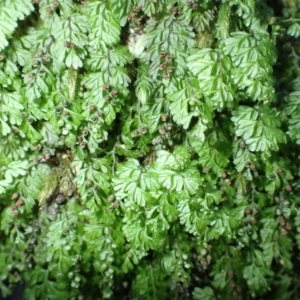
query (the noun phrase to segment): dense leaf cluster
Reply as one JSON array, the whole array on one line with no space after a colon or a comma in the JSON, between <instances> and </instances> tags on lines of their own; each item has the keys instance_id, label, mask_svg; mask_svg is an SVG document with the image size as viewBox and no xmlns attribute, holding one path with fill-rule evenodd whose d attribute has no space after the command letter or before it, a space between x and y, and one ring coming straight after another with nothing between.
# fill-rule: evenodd
<instances>
[{"instance_id":1,"label":"dense leaf cluster","mask_svg":"<svg viewBox=\"0 0 300 300\"><path fill-rule=\"evenodd\" d=\"M8 295L19 281L24 286L26 299L202 299L297 299L299 292L300 215L298 194L300 189L299 156L300 132L300 0L281 0L270 6L263 0L193 0L108 0L104 1L40 0L3 0L0 4L0 204L1 211L0 236L0 295Z\"/></svg>"}]
</instances>

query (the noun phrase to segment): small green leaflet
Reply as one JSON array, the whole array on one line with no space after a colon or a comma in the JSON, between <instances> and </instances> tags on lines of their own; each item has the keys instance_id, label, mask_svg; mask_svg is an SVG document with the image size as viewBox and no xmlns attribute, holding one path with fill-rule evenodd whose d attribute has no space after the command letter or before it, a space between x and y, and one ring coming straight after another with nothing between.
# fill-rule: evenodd
<instances>
[{"instance_id":1,"label":"small green leaflet","mask_svg":"<svg viewBox=\"0 0 300 300\"><path fill-rule=\"evenodd\" d=\"M28 165L28 161L24 160L26 161L14 161L8 164L10 165L6 166L4 166L0 169L3 173L6 181L8 183L10 183L14 180L12 179L15 178L21 175L22 176L26 175L27 173Z\"/></svg>"},{"instance_id":2,"label":"small green leaflet","mask_svg":"<svg viewBox=\"0 0 300 300\"><path fill-rule=\"evenodd\" d=\"M214 295L213 290L209 287L199 288L197 286L193 292L193 299L196 300L214 300L216 299Z\"/></svg>"},{"instance_id":3,"label":"small green leaflet","mask_svg":"<svg viewBox=\"0 0 300 300\"><path fill-rule=\"evenodd\" d=\"M159 164L166 166L164 167L169 167L174 170L184 169L187 165L189 161L190 157L190 153L188 149L183 146L179 146L175 148L175 149L172 154L168 151L162 150L158 150L156 154L157 154L157 158L156 163Z\"/></svg>"},{"instance_id":4,"label":"small green leaflet","mask_svg":"<svg viewBox=\"0 0 300 300\"><path fill-rule=\"evenodd\" d=\"M31 0L17 0L15 1L4 1L4 3L1 3L0 16L0 50L4 49L8 44L8 39L14 31L18 24L17 23L18 20L23 20L25 16L29 15L34 8Z\"/></svg>"},{"instance_id":5,"label":"small green leaflet","mask_svg":"<svg viewBox=\"0 0 300 300\"><path fill-rule=\"evenodd\" d=\"M156 173L153 177L151 172L150 174L147 167L142 167L137 160L133 159L129 159L125 164L119 164L118 169L116 173L117 177L113 179L114 188L116 193L116 197L118 197L121 199L126 199L126 201L132 201L140 206L145 206L151 197L149 191L150 190L154 190L159 188L159 186L156 179L157 175Z\"/></svg>"},{"instance_id":6,"label":"small green leaflet","mask_svg":"<svg viewBox=\"0 0 300 300\"><path fill-rule=\"evenodd\" d=\"M236 129L236 135L242 137L248 146L250 151L265 151L278 150L278 144L285 142L286 139L284 133L278 128L280 124L279 123L278 118L275 111L268 107L264 106L259 106L255 108L250 107L246 106L239 106L238 109L233 111L231 120L235 123Z\"/></svg>"},{"instance_id":7,"label":"small green leaflet","mask_svg":"<svg viewBox=\"0 0 300 300\"><path fill-rule=\"evenodd\" d=\"M193 149L199 156L199 162L203 168L209 168L213 170L217 174L221 174L227 166L229 162L227 155L228 155L225 145L228 145L228 141L224 139L222 140L215 135L211 134L210 136L206 138L205 142L202 142L195 138L189 140Z\"/></svg>"},{"instance_id":8,"label":"small green leaflet","mask_svg":"<svg viewBox=\"0 0 300 300\"><path fill-rule=\"evenodd\" d=\"M252 290L258 292L260 289L264 289L269 286L265 277L267 275L271 275L272 272L268 269L264 267L260 266L258 266L254 263L245 267L243 270L243 276L247 281L247 283Z\"/></svg>"},{"instance_id":9,"label":"small green leaflet","mask_svg":"<svg viewBox=\"0 0 300 300\"><path fill-rule=\"evenodd\" d=\"M228 102L232 102L234 93L233 88L233 83L230 75L231 67L231 61L227 56L223 56L215 50L211 49L203 49L197 51L188 58L188 67L193 75L197 76L199 83L199 87L207 98L207 102L213 107L221 108Z\"/></svg>"},{"instance_id":10,"label":"small green leaflet","mask_svg":"<svg viewBox=\"0 0 300 300\"><path fill-rule=\"evenodd\" d=\"M6 192L6 188L13 183L14 179L20 176L25 176L27 173L28 165L28 161L24 160L26 161L14 161L9 163L8 166L0 166L0 174L4 174L0 178L3 180L0 180L0 194L1 194Z\"/></svg>"},{"instance_id":11,"label":"small green leaflet","mask_svg":"<svg viewBox=\"0 0 300 300\"><path fill-rule=\"evenodd\" d=\"M295 22L294 22L288 27L287 32L287 34L296 38L298 38L300 35L300 24Z\"/></svg>"},{"instance_id":12,"label":"small green leaflet","mask_svg":"<svg viewBox=\"0 0 300 300\"><path fill-rule=\"evenodd\" d=\"M153 83L150 77L148 76L149 72L149 66L145 64L141 64L139 67L138 72L138 77L136 81L135 82L135 89L137 97L143 106L146 103L150 96L152 92L153 88Z\"/></svg>"},{"instance_id":13,"label":"small green leaflet","mask_svg":"<svg viewBox=\"0 0 300 300\"><path fill-rule=\"evenodd\" d=\"M230 8L228 4L229 3L222 3L220 6L220 10L218 16L218 30L221 37L222 38L224 39L228 37L229 33L230 21L229 23L230 17L229 19L230 13Z\"/></svg>"},{"instance_id":14,"label":"small green leaflet","mask_svg":"<svg viewBox=\"0 0 300 300\"><path fill-rule=\"evenodd\" d=\"M170 170L160 170L159 173L159 182L167 189L171 191L181 192L182 191L187 192L191 195L195 194L198 188L201 183L201 179L199 173L199 171L195 168L190 168L184 172L177 172Z\"/></svg>"},{"instance_id":15,"label":"small green leaflet","mask_svg":"<svg viewBox=\"0 0 300 300\"><path fill-rule=\"evenodd\" d=\"M299 124L300 118L300 93L299 91L295 91L291 93L286 97L286 99L285 110L287 115L289 116L288 121L289 125L289 129L288 133L293 140L295 140L297 144L300 144L300 122Z\"/></svg>"},{"instance_id":16,"label":"small green leaflet","mask_svg":"<svg viewBox=\"0 0 300 300\"><path fill-rule=\"evenodd\" d=\"M101 49L102 47L111 46L119 42L121 29L119 20L114 14L112 10L107 9L106 4L101 2L100 3L96 2L95 3L89 2L83 10L88 16L88 22L92 29L89 35L89 40L90 46L94 49ZM98 16L101 15L101 18Z\"/></svg>"}]
</instances>

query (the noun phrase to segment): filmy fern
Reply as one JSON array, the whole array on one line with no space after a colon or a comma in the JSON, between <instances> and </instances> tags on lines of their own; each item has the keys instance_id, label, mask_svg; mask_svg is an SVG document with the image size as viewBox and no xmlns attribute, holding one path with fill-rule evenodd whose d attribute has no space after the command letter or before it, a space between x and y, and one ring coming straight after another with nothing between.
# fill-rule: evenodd
<instances>
[{"instance_id":1,"label":"filmy fern","mask_svg":"<svg viewBox=\"0 0 300 300\"><path fill-rule=\"evenodd\" d=\"M298 292L298 261L300 221L297 195L299 191L300 95L299 0L275 1L274 6L265 0L179 1L172 0L36 1L5 0L0 3L0 200L1 213L0 234L0 294L5 296L11 293L15 285L22 283L25 299L218 299L296 299Z\"/></svg>"}]
</instances>

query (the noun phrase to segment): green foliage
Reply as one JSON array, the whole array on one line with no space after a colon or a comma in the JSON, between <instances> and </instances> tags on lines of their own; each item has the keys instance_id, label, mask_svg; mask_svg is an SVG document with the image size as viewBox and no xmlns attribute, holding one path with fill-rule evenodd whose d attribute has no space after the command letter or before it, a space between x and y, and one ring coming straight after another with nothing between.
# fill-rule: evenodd
<instances>
[{"instance_id":1,"label":"green foliage","mask_svg":"<svg viewBox=\"0 0 300 300\"><path fill-rule=\"evenodd\" d=\"M300 95L299 0L276 1L272 8L269 1L259 0L185 1L165 0L95 1L5 0L0 2L0 239L0 295L7 296L19 282L24 286L25 299L152 299L204 299L296 299L299 293L298 282L300 235L299 189Z\"/></svg>"}]
</instances>

